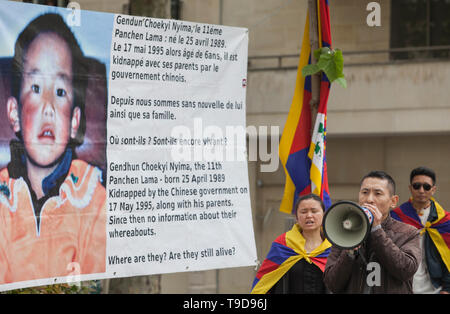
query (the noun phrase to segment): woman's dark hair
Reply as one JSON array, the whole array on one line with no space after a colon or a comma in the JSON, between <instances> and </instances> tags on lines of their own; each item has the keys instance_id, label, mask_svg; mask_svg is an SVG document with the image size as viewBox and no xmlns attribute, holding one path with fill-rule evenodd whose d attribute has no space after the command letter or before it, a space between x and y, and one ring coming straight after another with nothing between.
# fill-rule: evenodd
<instances>
[{"instance_id":1,"label":"woman's dark hair","mask_svg":"<svg viewBox=\"0 0 450 314\"><path fill-rule=\"evenodd\" d=\"M79 107L81 112L80 123L75 139L71 139L71 144L75 146L82 145L86 129L85 103L87 82L87 74L88 72L84 56L80 46L74 35L61 16L53 13L49 13L40 16L31 21L19 35L15 44L15 51L11 66L12 81L11 88L12 95L17 99L19 106L19 110L21 110L21 102L20 97L23 74L23 63L29 47L32 42L40 35L44 33L55 34L67 43L72 55L72 72L73 78L72 82L74 94L72 108Z\"/></svg>"},{"instance_id":2,"label":"woman's dark hair","mask_svg":"<svg viewBox=\"0 0 450 314\"><path fill-rule=\"evenodd\" d=\"M323 201L318 195L311 193L299 197L295 203L294 210L295 216L297 216L297 213L298 207L302 201L311 199L315 200L319 202L324 213L325 211L325 206Z\"/></svg>"}]
</instances>

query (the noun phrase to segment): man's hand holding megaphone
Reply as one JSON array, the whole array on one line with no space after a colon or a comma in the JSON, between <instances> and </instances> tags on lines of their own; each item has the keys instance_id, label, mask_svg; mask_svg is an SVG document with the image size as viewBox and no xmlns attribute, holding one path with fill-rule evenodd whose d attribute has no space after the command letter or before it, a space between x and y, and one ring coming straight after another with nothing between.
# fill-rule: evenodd
<instances>
[{"instance_id":1,"label":"man's hand holding megaphone","mask_svg":"<svg viewBox=\"0 0 450 314\"><path fill-rule=\"evenodd\" d=\"M373 216L373 220L371 228L371 231L374 231L380 228L381 228L381 223L384 219L383 215L376 205L371 204L367 203L363 203L365 204L361 204L361 207L368 209L371 212ZM357 253L361 247L361 245L358 245L358 246L352 249L346 251L350 255L348 256L354 257Z\"/></svg>"},{"instance_id":2,"label":"man's hand holding megaphone","mask_svg":"<svg viewBox=\"0 0 450 314\"><path fill-rule=\"evenodd\" d=\"M371 204L367 203L365 203L361 205L361 206L369 210L372 214L373 215L372 230L376 227L382 225L381 224L381 223L384 219L382 212L378 209L376 205Z\"/></svg>"}]
</instances>

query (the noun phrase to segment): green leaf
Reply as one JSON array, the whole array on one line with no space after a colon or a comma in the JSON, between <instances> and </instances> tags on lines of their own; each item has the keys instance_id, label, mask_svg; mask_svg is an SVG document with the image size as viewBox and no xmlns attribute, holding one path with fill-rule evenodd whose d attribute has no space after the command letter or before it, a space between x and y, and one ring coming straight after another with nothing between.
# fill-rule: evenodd
<instances>
[{"instance_id":1,"label":"green leaf","mask_svg":"<svg viewBox=\"0 0 450 314\"><path fill-rule=\"evenodd\" d=\"M332 55L329 55L321 57L317 63L318 67L325 73L330 81L331 82L335 80L338 76L335 63L334 64L334 59Z\"/></svg>"},{"instance_id":2,"label":"green leaf","mask_svg":"<svg viewBox=\"0 0 450 314\"><path fill-rule=\"evenodd\" d=\"M319 59L321 55L327 55L331 53L331 51L329 47L324 47L317 49L313 52L314 54L315 59L317 60Z\"/></svg>"},{"instance_id":3,"label":"green leaf","mask_svg":"<svg viewBox=\"0 0 450 314\"><path fill-rule=\"evenodd\" d=\"M303 67L302 71L302 75L305 77L309 75L313 75L317 73L322 70L317 66L319 65L316 64L310 64Z\"/></svg>"},{"instance_id":4,"label":"green leaf","mask_svg":"<svg viewBox=\"0 0 450 314\"><path fill-rule=\"evenodd\" d=\"M343 57L341 49L331 50L327 47L322 47L314 51L314 55L317 59L317 63L315 64L306 65L302 70L302 75L304 76L313 75L321 71L325 73L330 82L334 82L336 80L342 86L346 89L347 83L345 77L343 73Z\"/></svg>"},{"instance_id":5,"label":"green leaf","mask_svg":"<svg viewBox=\"0 0 450 314\"><path fill-rule=\"evenodd\" d=\"M335 80L335 81L344 88L347 88L347 82L345 78L344 77L340 77Z\"/></svg>"},{"instance_id":6,"label":"green leaf","mask_svg":"<svg viewBox=\"0 0 450 314\"><path fill-rule=\"evenodd\" d=\"M343 75L343 64L344 62L342 52L340 49L336 49L334 55L334 62L336 66L336 69L338 73Z\"/></svg>"}]
</instances>

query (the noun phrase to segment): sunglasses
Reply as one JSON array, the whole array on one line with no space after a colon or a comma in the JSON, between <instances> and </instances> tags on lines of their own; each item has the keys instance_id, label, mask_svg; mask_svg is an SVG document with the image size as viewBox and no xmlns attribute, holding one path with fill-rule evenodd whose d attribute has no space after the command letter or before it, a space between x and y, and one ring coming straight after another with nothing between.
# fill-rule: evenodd
<instances>
[{"instance_id":1,"label":"sunglasses","mask_svg":"<svg viewBox=\"0 0 450 314\"><path fill-rule=\"evenodd\" d=\"M429 191L432 187L430 184L426 183L413 183L412 186L415 190L419 190L423 185L423 187L425 191Z\"/></svg>"}]
</instances>

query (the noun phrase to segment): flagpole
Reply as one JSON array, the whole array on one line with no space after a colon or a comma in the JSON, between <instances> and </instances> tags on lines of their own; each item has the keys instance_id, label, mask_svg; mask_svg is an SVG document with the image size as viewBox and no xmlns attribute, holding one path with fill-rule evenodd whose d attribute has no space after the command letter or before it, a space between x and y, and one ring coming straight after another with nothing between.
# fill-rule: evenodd
<instances>
[{"instance_id":1,"label":"flagpole","mask_svg":"<svg viewBox=\"0 0 450 314\"><path fill-rule=\"evenodd\" d=\"M309 20L310 23L309 28L309 32L311 52L311 64L316 64L317 62L314 56L314 51L319 48L318 23L317 4L317 0L308 0ZM311 116L311 128L310 133L313 134L314 127L319 105L320 99L320 72L311 76L311 98L310 102Z\"/></svg>"}]
</instances>

